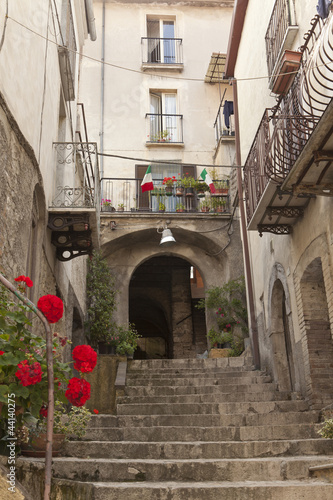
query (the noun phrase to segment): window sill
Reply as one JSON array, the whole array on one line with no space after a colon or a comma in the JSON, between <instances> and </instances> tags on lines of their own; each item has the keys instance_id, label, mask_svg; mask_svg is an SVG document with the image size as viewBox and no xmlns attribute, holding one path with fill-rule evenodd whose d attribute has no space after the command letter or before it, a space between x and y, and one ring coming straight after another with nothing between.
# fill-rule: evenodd
<instances>
[{"instance_id":1,"label":"window sill","mask_svg":"<svg viewBox=\"0 0 333 500\"><path fill-rule=\"evenodd\" d=\"M148 142L147 140L146 145L146 147L150 148L153 147L169 147L184 148L185 146L186 145L182 142Z\"/></svg>"},{"instance_id":2,"label":"window sill","mask_svg":"<svg viewBox=\"0 0 333 500\"><path fill-rule=\"evenodd\" d=\"M144 71L150 70L165 71L169 71L182 72L184 68L184 64L174 64L154 63L142 63L141 68Z\"/></svg>"}]
</instances>

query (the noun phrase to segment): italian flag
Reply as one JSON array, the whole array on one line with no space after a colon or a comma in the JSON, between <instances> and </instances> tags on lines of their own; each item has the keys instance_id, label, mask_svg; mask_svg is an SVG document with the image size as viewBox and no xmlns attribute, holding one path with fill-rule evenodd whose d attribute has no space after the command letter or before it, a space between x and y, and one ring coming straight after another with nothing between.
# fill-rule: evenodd
<instances>
[{"instance_id":1,"label":"italian flag","mask_svg":"<svg viewBox=\"0 0 333 500\"><path fill-rule=\"evenodd\" d=\"M201 173L200 176L204 181L209 186L211 193L215 193L216 190L212 180L210 176L206 170L205 168Z\"/></svg>"},{"instance_id":2,"label":"italian flag","mask_svg":"<svg viewBox=\"0 0 333 500\"><path fill-rule=\"evenodd\" d=\"M146 192L144 191L149 191L154 189L152 178L151 170L151 166L148 166L148 167L142 182L141 185L142 193Z\"/></svg>"}]
</instances>

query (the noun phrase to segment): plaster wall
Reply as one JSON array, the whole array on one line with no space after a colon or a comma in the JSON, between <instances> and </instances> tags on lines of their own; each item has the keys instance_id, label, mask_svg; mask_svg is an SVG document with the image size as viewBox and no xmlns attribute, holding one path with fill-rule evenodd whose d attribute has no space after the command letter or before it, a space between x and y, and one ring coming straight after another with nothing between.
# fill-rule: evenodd
<instances>
[{"instance_id":1,"label":"plaster wall","mask_svg":"<svg viewBox=\"0 0 333 500\"><path fill-rule=\"evenodd\" d=\"M302 276L299 264L309 253L329 260L327 270L331 280L332 248L332 198L319 197L311 200L305 211L304 217L297 222L291 235L273 235L265 232L261 238L256 230L248 232L250 254L256 314L258 321L261 360L263 367L272 367L272 350L270 335L271 329L272 311L270 306L272 282L276 277L276 265L280 266L284 289L289 293L289 318L292 330L294 357L297 361L296 388L305 394L305 386L302 345L302 331L298 314L299 302L295 286ZM235 72L238 83L241 157L244 164L265 108L273 107L276 101L270 94L268 86L268 78L248 79L267 76L266 54L264 37L266 32L274 1L261 2L250 0L247 11ZM296 18L299 30L294 43L293 50L297 50L303 43L303 36L310 26L310 21L316 13L316 0L306 2L295 0ZM332 292L327 288L328 307L332 308ZM327 241L326 251L320 241ZM255 37L252 29L256 26ZM247 49L251 44L251 50Z\"/></svg>"},{"instance_id":2,"label":"plaster wall","mask_svg":"<svg viewBox=\"0 0 333 500\"><path fill-rule=\"evenodd\" d=\"M106 2L105 75L104 129L103 140L105 153L133 156L145 159L149 162L153 159L170 159L195 163L212 163L215 141L215 136L213 127L220 100L218 86L203 83L212 52L226 52L232 8L212 8L206 5L201 7L184 5L180 2L169 5L156 3L132 4ZM175 36L182 39L184 68L182 72L173 72L163 69L142 71L141 37L147 36L146 20L147 15L174 19L176 28ZM150 111L149 91L153 89L161 91L170 90L177 92L178 108L176 113L183 114L184 147L175 147L171 145L146 147L146 141L150 139L145 116ZM82 64L83 78L81 93L88 105L87 112L91 137L98 142L101 132L101 89L100 85L101 63L83 58ZM108 158L104 158L104 176L134 177L134 162ZM99 43L95 44L88 42L85 47L85 54L100 60L102 51L102 2L95 2L96 25Z\"/></svg>"}]
</instances>

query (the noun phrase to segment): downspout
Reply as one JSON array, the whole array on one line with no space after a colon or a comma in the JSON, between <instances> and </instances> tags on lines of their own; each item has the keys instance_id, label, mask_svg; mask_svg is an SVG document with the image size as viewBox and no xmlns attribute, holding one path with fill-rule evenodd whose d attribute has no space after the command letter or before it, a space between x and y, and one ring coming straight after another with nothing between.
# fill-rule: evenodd
<instances>
[{"instance_id":1,"label":"downspout","mask_svg":"<svg viewBox=\"0 0 333 500\"><path fill-rule=\"evenodd\" d=\"M101 68L101 100L100 104L101 108L100 136L100 152L103 154L99 157L100 161L100 178L103 179L104 175L104 159L103 155L104 149L104 109L105 105L104 101L105 85L105 34L105 0L103 0L102 21L102 48L101 59L102 63ZM101 198L103 198L103 186L101 182Z\"/></svg>"},{"instance_id":2,"label":"downspout","mask_svg":"<svg viewBox=\"0 0 333 500\"><path fill-rule=\"evenodd\" d=\"M88 33L89 31L91 41L95 41L97 37L96 32L95 20L93 8L93 0L85 0L86 13L88 28Z\"/></svg>"},{"instance_id":3,"label":"downspout","mask_svg":"<svg viewBox=\"0 0 333 500\"><path fill-rule=\"evenodd\" d=\"M237 168L237 179L239 203L241 219L241 228L243 240L244 255L245 273L249 311L250 326L253 358L255 367L258 369L260 368L260 361L257 323L255 313L253 288L251 268L247 232L243 193L243 189L241 169ZM234 78L232 81L233 90L236 142L236 164L241 166L240 136L238 106L237 81Z\"/></svg>"}]
</instances>

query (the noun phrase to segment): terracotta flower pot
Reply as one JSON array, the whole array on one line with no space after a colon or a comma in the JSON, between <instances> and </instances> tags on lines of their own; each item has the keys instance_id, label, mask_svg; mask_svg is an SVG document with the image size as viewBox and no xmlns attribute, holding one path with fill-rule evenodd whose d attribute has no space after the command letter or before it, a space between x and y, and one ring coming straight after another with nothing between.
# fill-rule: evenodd
<instances>
[{"instance_id":1,"label":"terracotta flower pot","mask_svg":"<svg viewBox=\"0 0 333 500\"><path fill-rule=\"evenodd\" d=\"M46 447L46 434L41 434L38 436L33 437L29 443L22 443L20 446L22 455L30 457L45 457ZM52 452L52 456L58 456L65 440L65 434L58 434L54 433L53 435Z\"/></svg>"}]
</instances>

